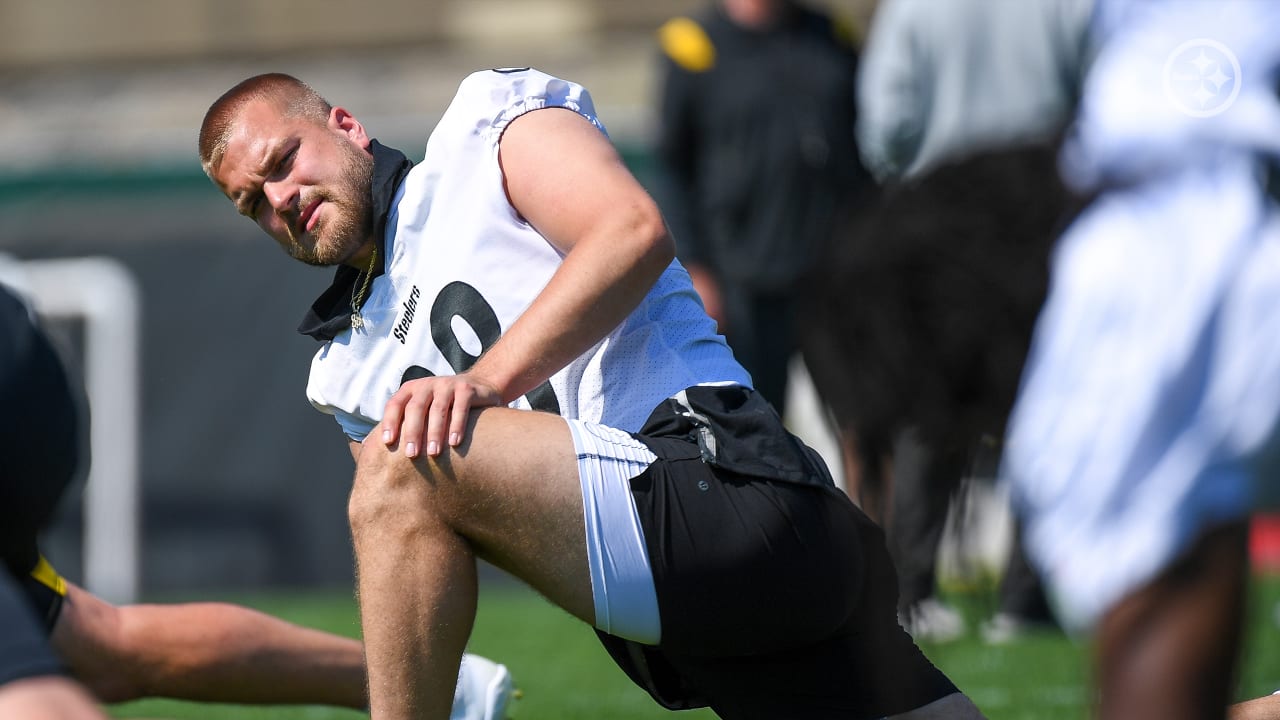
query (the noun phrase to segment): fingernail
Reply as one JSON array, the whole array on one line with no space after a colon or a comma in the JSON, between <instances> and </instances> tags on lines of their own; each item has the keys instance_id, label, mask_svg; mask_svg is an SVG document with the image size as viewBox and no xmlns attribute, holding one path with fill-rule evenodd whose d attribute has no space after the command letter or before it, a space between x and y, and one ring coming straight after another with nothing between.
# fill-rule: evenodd
<instances>
[{"instance_id":1,"label":"fingernail","mask_svg":"<svg viewBox=\"0 0 1280 720\"><path fill-rule=\"evenodd\" d=\"M451 433L449 440L450 445L456 446L460 439L458 433Z\"/></svg>"},{"instance_id":2,"label":"fingernail","mask_svg":"<svg viewBox=\"0 0 1280 720\"><path fill-rule=\"evenodd\" d=\"M410 442L406 444L406 456L411 458L417 456L417 447L415 443Z\"/></svg>"},{"instance_id":3,"label":"fingernail","mask_svg":"<svg viewBox=\"0 0 1280 720\"><path fill-rule=\"evenodd\" d=\"M434 441L430 441L427 446L427 453L432 456L437 455L439 451L438 444Z\"/></svg>"},{"instance_id":4,"label":"fingernail","mask_svg":"<svg viewBox=\"0 0 1280 720\"><path fill-rule=\"evenodd\" d=\"M384 429L382 433L382 439L384 443L390 442L392 438L392 431L389 429Z\"/></svg>"}]
</instances>

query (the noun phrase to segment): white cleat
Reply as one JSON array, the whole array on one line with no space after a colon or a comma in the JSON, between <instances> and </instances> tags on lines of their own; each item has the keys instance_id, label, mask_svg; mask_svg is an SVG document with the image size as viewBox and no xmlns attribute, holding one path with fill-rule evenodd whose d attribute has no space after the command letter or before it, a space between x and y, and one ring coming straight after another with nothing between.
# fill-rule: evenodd
<instances>
[{"instance_id":1,"label":"white cleat","mask_svg":"<svg viewBox=\"0 0 1280 720\"><path fill-rule=\"evenodd\" d=\"M457 683L450 720L508 720L514 701L522 695L515 687L511 674L506 666L476 655L464 654Z\"/></svg>"}]
</instances>

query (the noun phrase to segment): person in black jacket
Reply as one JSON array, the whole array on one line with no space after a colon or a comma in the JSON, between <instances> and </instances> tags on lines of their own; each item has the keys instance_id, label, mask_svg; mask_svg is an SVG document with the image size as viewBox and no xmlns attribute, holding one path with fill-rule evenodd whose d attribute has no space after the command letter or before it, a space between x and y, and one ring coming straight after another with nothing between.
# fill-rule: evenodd
<instances>
[{"instance_id":1,"label":"person in black jacket","mask_svg":"<svg viewBox=\"0 0 1280 720\"><path fill-rule=\"evenodd\" d=\"M854 142L857 57L851 30L827 15L790 0L718 0L695 16L670 19L658 32L662 52L660 118L656 141L657 185L654 191L676 239L678 256L691 275L701 298L756 387L782 413L786 408L788 362L798 348L796 321L798 288L846 199L859 188L872 186Z\"/></svg>"}]
</instances>

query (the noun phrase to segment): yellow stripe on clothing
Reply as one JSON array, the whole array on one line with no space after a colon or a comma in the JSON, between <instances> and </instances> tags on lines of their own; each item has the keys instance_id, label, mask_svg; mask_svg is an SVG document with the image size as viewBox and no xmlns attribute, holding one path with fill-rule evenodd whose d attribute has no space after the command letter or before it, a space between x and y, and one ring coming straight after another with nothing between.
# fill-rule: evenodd
<instances>
[{"instance_id":1,"label":"yellow stripe on clothing","mask_svg":"<svg viewBox=\"0 0 1280 720\"><path fill-rule=\"evenodd\" d=\"M66 582L43 556L40 556L38 563L30 573L31 577L52 590L60 596L65 597L67 592Z\"/></svg>"}]
</instances>

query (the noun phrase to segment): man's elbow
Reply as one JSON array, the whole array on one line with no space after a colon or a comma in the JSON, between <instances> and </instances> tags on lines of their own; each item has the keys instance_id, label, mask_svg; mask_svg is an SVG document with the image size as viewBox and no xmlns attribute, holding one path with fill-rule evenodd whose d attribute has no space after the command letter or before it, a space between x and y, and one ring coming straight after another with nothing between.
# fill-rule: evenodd
<instances>
[{"instance_id":1,"label":"man's elbow","mask_svg":"<svg viewBox=\"0 0 1280 720\"><path fill-rule=\"evenodd\" d=\"M644 264L665 269L676 256L675 242L657 205L651 198L637 205L632 222L632 233L640 246Z\"/></svg>"}]
</instances>

